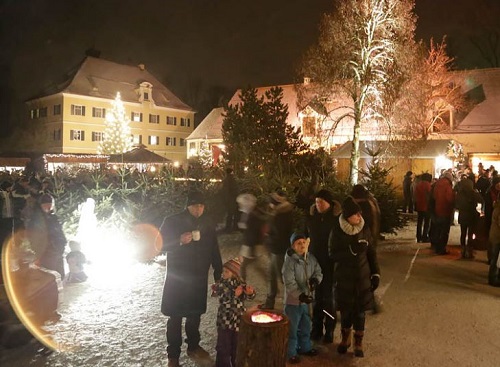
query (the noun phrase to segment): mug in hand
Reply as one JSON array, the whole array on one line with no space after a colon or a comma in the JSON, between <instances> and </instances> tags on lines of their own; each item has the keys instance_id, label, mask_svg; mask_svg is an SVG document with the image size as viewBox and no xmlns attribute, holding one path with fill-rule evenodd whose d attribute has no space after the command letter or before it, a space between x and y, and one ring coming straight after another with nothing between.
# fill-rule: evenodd
<instances>
[{"instance_id":1,"label":"mug in hand","mask_svg":"<svg viewBox=\"0 0 500 367\"><path fill-rule=\"evenodd\" d=\"M200 231L199 230L195 230L193 231L192 232L192 240L195 241L199 241L201 237L200 235Z\"/></svg>"}]
</instances>

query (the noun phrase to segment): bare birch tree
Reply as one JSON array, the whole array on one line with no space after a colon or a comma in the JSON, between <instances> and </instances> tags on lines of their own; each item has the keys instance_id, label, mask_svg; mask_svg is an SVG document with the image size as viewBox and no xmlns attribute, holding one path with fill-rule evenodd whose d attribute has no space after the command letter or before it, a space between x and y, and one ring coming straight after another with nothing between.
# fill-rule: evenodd
<instances>
[{"instance_id":1,"label":"bare birch tree","mask_svg":"<svg viewBox=\"0 0 500 367\"><path fill-rule=\"evenodd\" d=\"M350 183L355 184L358 179L359 145L361 129L370 122L379 127L380 131L391 132L391 119L386 114L399 97L403 86L410 74L408 70L413 63L407 61L412 59L416 49L414 38L416 18L413 12L415 0L347 0L340 2L333 13L325 15L320 27L320 35L317 43L306 54L300 69L300 75L312 78L311 87L303 93L299 93L299 99L312 97L324 100L336 94L348 97L349 103L345 105L337 105L334 110L329 111L333 130L341 120L349 119L353 120L352 145L350 164Z\"/></svg>"}]
</instances>

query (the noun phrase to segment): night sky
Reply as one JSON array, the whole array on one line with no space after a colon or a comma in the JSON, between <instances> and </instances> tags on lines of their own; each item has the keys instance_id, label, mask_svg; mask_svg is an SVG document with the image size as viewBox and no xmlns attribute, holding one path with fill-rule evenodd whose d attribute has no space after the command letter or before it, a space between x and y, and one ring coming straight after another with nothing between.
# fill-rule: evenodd
<instances>
[{"instance_id":1,"label":"night sky","mask_svg":"<svg viewBox=\"0 0 500 367\"><path fill-rule=\"evenodd\" d=\"M317 38L319 21L322 14L332 10L334 0L42 0L0 0L1 49L0 56L0 84L2 116L10 116L9 121L2 120L2 126L10 125L17 118L22 101L36 95L46 86L64 80L64 74L76 66L83 58L86 50L92 47L101 51L102 58L121 63L134 64L144 63L147 69L175 93L190 104L202 103L201 91L231 95L235 89L248 85L259 86L291 83L295 81L294 68L302 54ZM500 22L499 0L416 0L416 11L418 18L417 38L427 40L432 36L438 39L448 33L449 51L457 57L456 64L459 68L485 67L489 66L472 45L471 38L488 32ZM482 5L494 6L484 13Z\"/></svg>"}]
</instances>

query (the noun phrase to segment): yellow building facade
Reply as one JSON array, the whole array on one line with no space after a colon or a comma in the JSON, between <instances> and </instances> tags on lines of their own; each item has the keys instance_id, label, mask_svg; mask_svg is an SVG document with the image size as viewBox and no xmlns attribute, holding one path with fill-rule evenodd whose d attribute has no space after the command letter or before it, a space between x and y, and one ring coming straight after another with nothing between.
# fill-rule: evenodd
<instances>
[{"instance_id":1,"label":"yellow building facade","mask_svg":"<svg viewBox=\"0 0 500 367\"><path fill-rule=\"evenodd\" d=\"M32 99L27 102L28 118L32 124L40 124L39 128L35 126L35 130L40 132L39 142L40 150L46 153L75 154L79 153L96 154L100 143L104 137L106 111L112 110L112 103L119 91L127 115L130 120L131 138L134 145L143 145L149 150L174 162L185 164L187 160L186 147L186 139L194 129L194 110L183 102L145 70L143 65L135 66L123 65L92 57L87 57L73 76L64 86L43 96Z\"/></svg>"}]
</instances>

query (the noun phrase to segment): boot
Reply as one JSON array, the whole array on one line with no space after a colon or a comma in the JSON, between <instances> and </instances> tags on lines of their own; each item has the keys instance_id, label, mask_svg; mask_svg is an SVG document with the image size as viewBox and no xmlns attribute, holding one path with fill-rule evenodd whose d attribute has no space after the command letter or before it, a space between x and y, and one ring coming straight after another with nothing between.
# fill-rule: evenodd
<instances>
[{"instance_id":1,"label":"boot","mask_svg":"<svg viewBox=\"0 0 500 367\"><path fill-rule=\"evenodd\" d=\"M351 329L349 328L343 328L342 327L341 332L342 339L338 346L337 351L337 352L341 354L345 354L350 346L351 344Z\"/></svg>"},{"instance_id":2,"label":"boot","mask_svg":"<svg viewBox=\"0 0 500 367\"><path fill-rule=\"evenodd\" d=\"M354 355L357 357L364 357L364 354L362 346L362 342L364 334L364 331L355 331L354 334Z\"/></svg>"},{"instance_id":3,"label":"boot","mask_svg":"<svg viewBox=\"0 0 500 367\"><path fill-rule=\"evenodd\" d=\"M323 341L325 344L329 344L333 343L334 339L334 333L336 322L333 320L328 320L325 324L325 332L324 336Z\"/></svg>"}]
</instances>

